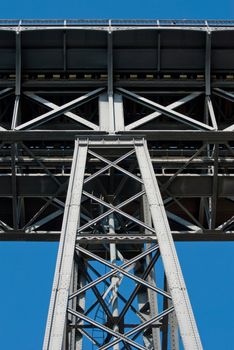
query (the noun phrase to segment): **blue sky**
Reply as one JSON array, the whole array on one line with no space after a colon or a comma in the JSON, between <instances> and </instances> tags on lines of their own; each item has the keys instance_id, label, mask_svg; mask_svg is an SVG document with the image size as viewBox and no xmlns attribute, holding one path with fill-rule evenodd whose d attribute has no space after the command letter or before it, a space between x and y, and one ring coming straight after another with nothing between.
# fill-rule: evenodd
<instances>
[{"instance_id":1,"label":"blue sky","mask_svg":"<svg viewBox=\"0 0 234 350\"><path fill-rule=\"evenodd\" d=\"M0 348L5 350L41 350L48 306L58 244L56 243L0 242L0 271L1 281L0 298L1 302L0 323ZM234 301L234 243L177 243L177 249L189 293L205 350L233 350L233 339L234 317L233 309Z\"/></svg>"},{"instance_id":2,"label":"blue sky","mask_svg":"<svg viewBox=\"0 0 234 350\"><path fill-rule=\"evenodd\" d=\"M40 350L42 342L57 250L57 243L18 243L0 242L0 273L1 279L0 298L1 302L0 323L0 348L8 350ZM204 345L205 350L233 350L234 306L234 243L181 243L177 245L178 253ZM153 0L119 0L115 1L101 0L54 1L38 0L10 0L0 2L0 18L149 18L176 19L180 18L197 19L234 19L234 1L198 0L157 1Z\"/></svg>"},{"instance_id":3,"label":"blue sky","mask_svg":"<svg viewBox=\"0 0 234 350\"><path fill-rule=\"evenodd\" d=\"M233 1L229 0L220 1L214 0L166 0L162 1L156 0L108 0L68 0L65 2L61 0L54 1L46 0L23 0L19 1L13 0L1 1L0 8L0 14L1 18L160 18L164 19L169 18L185 18L189 19L196 18L207 18L212 19L224 18L229 19L233 17L234 6Z\"/></svg>"}]
</instances>

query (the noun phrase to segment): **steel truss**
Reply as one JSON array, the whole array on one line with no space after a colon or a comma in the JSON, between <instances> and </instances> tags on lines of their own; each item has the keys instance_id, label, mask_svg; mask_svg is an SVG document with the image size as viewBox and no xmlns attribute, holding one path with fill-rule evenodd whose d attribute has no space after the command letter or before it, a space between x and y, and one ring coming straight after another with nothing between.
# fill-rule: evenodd
<instances>
[{"instance_id":1,"label":"steel truss","mask_svg":"<svg viewBox=\"0 0 234 350\"><path fill-rule=\"evenodd\" d=\"M118 139L114 141L105 141L77 140L76 142L63 220L62 231L45 337L44 349L73 349L82 348L83 337L100 349L114 348L161 349L160 330L164 318L175 313L185 349L201 349L202 347L175 249L163 202L145 141L144 140L122 141ZM120 174L125 175L119 183L113 183L113 193L106 193L105 188L97 184L106 172L111 172L114 179ZM155 266L160 256L164 267L168 290L159 288L155 281ZM82 211L82 203L90 201L92 206L97 205L96 216L88 219ZM85 175L86 163L95 159L100 162L100 168L92 174ZM177 323L170 321L171 333L173 337L172 348L178 349ZM125 168L127 158L139 165L139 172L137 176ZM142 241L135 242L135 237L128 239L128 229L133 226L139 232ZM128 251L121 249L122 243L112 238L120 233L124 232L124 244L133 245ZM92 240L85 244L79 242L79 237L92 229ZM111 160L101 155L109 147L114 154L119 154L116 160ZM135 190L131 193L121 191L124 182L134 183ZM128 297L122 291L128 284L127 279L135 284L126 288L133 289ZM157 295L165 299L163 308L157 305ZM94 334L95 329L101 330L103 339L98 339ZM144 242L144 235L153 237L153 243ZM103 245L99 238L100 233L104 234L106 241ZM134 301L137 297L138 307L134 307ZM98 313L103 315L100 323ZM135 324L128 324L130 319ZM130 259L129 250L133 256ZM99 267L95 266L97 261Z\"/></svg>"},{"instance_id":2,"label":"steel truss","mask_svg":"<svg viewBox=\"0 0 234 350\"><path fill-rule=\"evenodd\" d=\"M175 249L173 240L184 241L211 241L234 240L234 162L234 108L234 60L232 35L234 28L234 21L153 20L149 21L107 20L30 21L0 20L0 240L60 241L59 249L43 350L115 349L137 349L178 350L183 346L185 350L202 348Z\"/></svg>"},{"instance_id":3,"label":"steel truss","mask_svg":"<svg viewBox=\"0 0 234 350\"><path fill-rule=\"evenodd\" d=\"M72 158L73 140L78 134L101 139L106 137L124 140L145 136L149 143L150 156L163 196L174 240L233 240L233 203L234 193L232 184L233 178L233 125L231 120L227 124L228 116L223 122L222 109L218 108L219 118L214 115L214 105L234 99L234 95L220 88L214 89L213 105L208 97L198 91L182 92L173 96L174 101L166 105L155 101L155 93L149 98L123 88L113 89L110 82L110 89L100 88L88 91L84 94L68 91L62 95L63 104L51 101L53 91L22 91L21 100L25 96L26 100L18 104L18 94L15 98L12 119L8 124L2 122L0 151L2 173L0 179L0 199L7 210L1 215L0 239L7 240L23 239L34 240L58 240ZM204 121L188 113L193 106L194 99L205 115ZM30 119L21 116L21 110L34 110ZM5 101L9 96L13 97L11 90L7 89L2 92L2 100ZM166 92L160 95L166 100L171 100L171 93ZM96 164L94 160L85 171L90 172ZM56 92L57 100L61 101L61 92ZM181 106L185 109L183 113L175 110ZM56 130L59 126L68 130L62 131ZM173 131L165 130L173 126ZM134 116L127 119L126 114ZM150 124L150 130L144 126ZM157 130L158 126L166 129ZM133 165L128 161L130 169ZM105 174L106 182L109 175ZM64 142L68 145L64 149ZM141 116L135 119L135 115ZM219 100L215 100L216 95Z\"/></svg>"}]
</instances>

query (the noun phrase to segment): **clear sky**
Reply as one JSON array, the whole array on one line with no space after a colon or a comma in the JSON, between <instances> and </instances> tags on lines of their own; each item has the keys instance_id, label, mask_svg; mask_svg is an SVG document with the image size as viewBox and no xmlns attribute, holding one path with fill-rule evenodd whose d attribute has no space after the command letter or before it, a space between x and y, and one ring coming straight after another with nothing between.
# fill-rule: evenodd
<instances>
[{"instance_id":1,"label":"clear sky","mask_svg":"<svg viewBox=\"0 0 234 350\"><path fill-rule=\"evenodd\" d=\"M231 0L218 1L216 0L139 0L69 0L65 1L61 0L24 0L18 1L14 0L0 1L0 14L1 18L86 18L154 18L169 19L173 18L178 19L185 18L190 19L197 18L216 19L221 18L232 19L234 8L234 2Z\"/></svg>"},{"instance_id":2,"label":"clear sky","mask_svg":"<svg viewBox=\"0 0 234 350\"><path fill-rule=\"evenodd\" d=\"M9 350L37 350L41 349L57 250L57 243L15 243L1 242L0 247L0 275L1 279L0 298L0 349ZM234 243L181 243L176 245L187 285L191 298L205 350L234 350L233 334L234 318ZM119 0L115 1L107 0L69 0L65 1L33 0L6 0L0 2L0 18L114 18L120 18L189 19L234 19L234 2L226 0L222 1L213 0L163 0Z\"/></svg>"}]
</instances>

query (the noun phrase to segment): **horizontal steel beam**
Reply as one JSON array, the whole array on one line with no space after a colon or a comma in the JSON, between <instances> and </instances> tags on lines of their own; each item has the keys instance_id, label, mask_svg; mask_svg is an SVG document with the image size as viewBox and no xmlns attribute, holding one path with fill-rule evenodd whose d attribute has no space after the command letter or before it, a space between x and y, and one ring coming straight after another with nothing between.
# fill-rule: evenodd
<instances>
[{"instance_id":1,"label":"horizontal steel beam","mask_svg":"<svg viewBox=\"0 0 234 350\"><path fill-rule=\"evenodd\" d=\"M209 242L230 241L234 241L234 231L225 232L218 230L205 230L198 233L189 231L172 231L174 241L179 242L188 242L193 241L200 242L205 241ZM60 238L60 231L40 231L28 233L24 231L20 230L14 230L6 232L0 232L0 241L27 241L54 242L58 242ZM155 241L154 237L150 238L147 234L145 238L142 236L129 234L129 238L125 235L120 234L118 237L108 238L101 235L97 237L98 236L92 235L85 235L78 237L79 244L89 244L90 247L105 243L131 244L142 244L151 242Z\"/></svg>"},{"instance_id":2,"label":"horizontal steel beam","mask_svg":"<svg viewBox=\"0 0 234 350\"><path fill-rule=\"evenodd\" d=\"M123 137L134 138L135 136L140 137L144 137L148 140L165 141L202 141L210 143L215 142L220 143L234 140L234 131L192 131L178 130L180 131L173 130L169 131L163 130L147 130L139 131L133 130L135 131L121 132L117 133L115 137ZM7 142L34 141L74 141L77 137L81 138L86 136L92 139L92 137L97 137L101 138L106 136L108 133L101 131L92 131L68 130L48 130L26 131L12 131L0 131L0 140Z\"/></svg>"},{"instance_id":3,"label":"horizontal steel beam","mask_svg":"<svg viewBox=\"0 0 234 350\"><path fill-rule=\"evenodd\" d=\"M212 195L213 191L212 187L213 177L208 175L207 176L203 175L202 176L196 175L180 175L169 185L168 189L171 195L178 197L185 197L189 198L194 197L208 197ZM58 188L57 185L51 177L47 175L37 176L24 175L26 176L16 176L17 188L17 195L24 197L48 197L53 196ZM234 185L233 187L234 176L230 175L226 176L218 176L218 197L234 197ZM0 177L0 197L12 197L12 192L11 175L10 175ZM57 180L61 183L65 182L68 178L68 176L56 176ZM158 177L160 181L166 182L171 177L167 175L163 175ZM62 197L66 194L66 188L65 190L60 192L59 196Z\"/></svg>"}]
</instances>

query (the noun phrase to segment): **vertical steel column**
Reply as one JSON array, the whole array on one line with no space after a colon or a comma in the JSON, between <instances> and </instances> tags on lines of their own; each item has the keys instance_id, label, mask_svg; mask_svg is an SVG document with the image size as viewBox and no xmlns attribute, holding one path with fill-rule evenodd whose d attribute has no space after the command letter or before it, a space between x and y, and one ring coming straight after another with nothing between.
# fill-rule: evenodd
<instances>
[{"instance_id":1,"label":"vertical steel column","mask_svg":"<svg viewBox=\"0 0 234 350\"><path fill-rule=\"evenodd\" d=\"M157 296L153 291L148 289L147 292L150 308L150 316L151 318L159 314L158 307L158 303ZM144 195L143 198L143 209L144 221L147 225L152 226L152 221L150 213L149 203L148 203L146 195ZM158 328L152 328L152 349L155 350L161 350L160 335L160 329ZM156 285L156 272L154 267L148 276L147 280L150 284L155 285ZM146 260L147 264L151 263L150 262L150 257L148 256L147 255ZM149 230L145 230L145 234L150 234ZM150 248L150 244L146 244L146 248Z\"/></svg>"},{"instance_id":2,"label":"vertical steel column","mask_svg":"<svg viewBox=\"0 0 234 350\"><path fill-rule=\"evenodd\" d=\"M179 339L178 328L178 324L175 312L172 312L168 317L168 321L170 328L170 344L171 350L179 350ZM171 303L171 301L169 301L169 306Z\"/></svg>"},{"instance_id":3,"label":"vertical steel column","mask_svg":"<svg viewBox=\"0 0 234 350\"><path fill-rule=\"evenodd\" d=\"M16 46L15 71L15 100L13 112L11 129L14 131L19 121L19 108L21 92L21 36L20 25L16 32Z\"/></svg>"},{"instance_id":4,"label":"vertical steel column","mask_svg":"<svg viewBox=\"0 0 234 350\"><path fill-rule=\"evenodd\" d=\"M107 36L108 34L108 58L107 62L108 68L108 92L109 112L109 131L110 133L114 133L115 129L115 123L114 106L113 87L113 48L112 35L111 21L109 21L109 30Z\"/></svg>"},{"instance_id":5,"label":"vertical steel column","mask_svg":"<svg viewBox=\"0 0 234 350\"><path fill-rule=\"evenodd\" d=\"M119 314L118 309L118 296L117 291L118 293L118 287L119 277L114 275L111 279L111 284L113 285L112 292L112 314L114 319L113 330L116 332L120 331L119 330L118 324L114 321L118 319ZM115 264L117 257L116 244L111 242L110 247L110 261ZM111 235L115 234L115 227L114 216L113 214L109 216L109 234ZM119 343L113 346L113 350L119 350Z\"/></svg>"},{"instance_id":6,"label":"vertical steel column","mask_svg":"<svg viewBox=\"0 0 234 350\"><path fill-rule=\"evenodd\" d=\"M206 96L210 96L211 92L211 32L208 30L206 33L206 42L205 65L205 90Z\"/></svg>"},{"instance_id":7,"label":"vertical steel column","mask_svg":"<svg viewBox=\"0 0 234 350\"><path fill-rule=\"evenodd\" d=\"M17 125L19 113L19 109L21 89L21 37L20 24L16 31L15 44L15 49L16 53L15 58L15 99L12 117L11 125L11 129L14 130ZM17 143L12 143L11 148L11 153L12 175L12 191L13 221L13 225L14 229L18 229L19 219L18 207L17 184L16 178L17 172L17 168L16 163L18 147Z\"/></svg>"},{"instance_id":8,"label":"vertical steel column","mask_svg":"<svg viewBox=\"0 0 234 350\"><path fill-rule=\"evenodd\" d=\"M69 291L72 273L75 244L77 230L79 223L81 198L82 192L84 174L87 154L87 141L76 141L75 146L69 184L65 206L60 243L53 286L47 323L46 331L43 348L45 350L58 350L62 349L64 333L64 327L66 324L66 316Z\"/></svg>"},{"instance_id":9,"label":"vertical steel column","mask_svg":"<svg viewBox=\"0 0 234 350\"><path fill-rule=\"evenodd\" d=\"M185 350L195 350L202 349L202 346L188 295L176 252L169 225L159 188L150 158L146 143L142 144L140 141L135 143L136 153L141 174L149 204L153 222L157 236L163 263L168 283L180 330L181 336Z\"/></svg>"}]
</instances>

